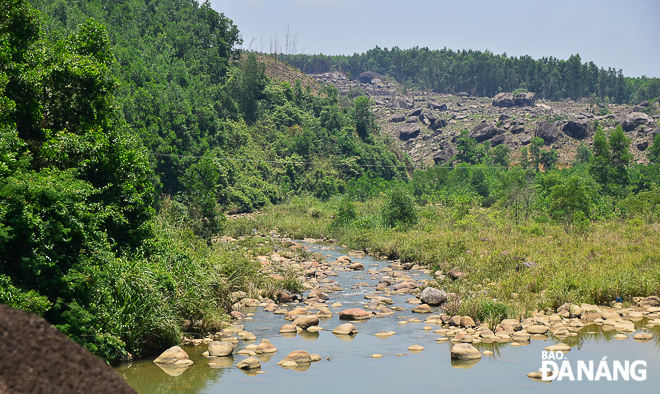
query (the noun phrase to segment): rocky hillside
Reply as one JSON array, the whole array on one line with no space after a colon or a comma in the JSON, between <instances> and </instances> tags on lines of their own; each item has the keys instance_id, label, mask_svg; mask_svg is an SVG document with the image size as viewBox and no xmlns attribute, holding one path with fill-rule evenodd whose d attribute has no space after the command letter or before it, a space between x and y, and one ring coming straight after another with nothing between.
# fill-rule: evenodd
<instances>
[{"instance_id":1,"label":"rocky hillside","mask_svg":"<svg viewBox=\"0 0 660 394\"><path fill-rule=\"evenodd\" d=\"M569 164L573 161L577 146L582 142L591 147L595 128L601 124L606 132L621 124L632 142L631 149L637 162L646 162L645 151L651 144L656 133L660 133L660 110L657 101L643 102L636 106L609 104L599 104L589 98L556 102L535 99L534 93L522 93L515 96L511 93L501 93L494 98L474 97L462 92L454 95L442 94L426 91L407 91L394 80L371 72L360 74L357 81L349 79L345 74L338 72L320 74L310 74L318 83L333 83L342 94L353 96L363 94L372 98L378 123L382 131L399 141L403 150L410 155L418 167L446 162L455 155L456 139L461 130L468 130L471 136L481 142L490 141L491 146L505 144L511 147L514 160L518 157L520 148L528 144L533 137L538 136L545 140L546 145L558 150L560 163Z\"/></svg>"}]
</instances>

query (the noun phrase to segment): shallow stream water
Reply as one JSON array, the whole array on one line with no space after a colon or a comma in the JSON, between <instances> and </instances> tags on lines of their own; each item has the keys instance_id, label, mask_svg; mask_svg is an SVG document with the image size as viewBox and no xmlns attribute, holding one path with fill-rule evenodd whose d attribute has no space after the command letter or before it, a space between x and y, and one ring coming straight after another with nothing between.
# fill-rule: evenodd
<instances>
[{"instance_id":1,"label":"shallow stream water","mask_svg":"<svg viewBox=\"0 0 660 394\"><path fill-rule=\"evenodd\" d=\"M454 362L450 359L451 342L436 343L437 334L422 329L427 323L398 324L400 317L425 319L425 315L410 312L415 306L405 302L411 295L386 295L406 310L390 316L353 323L360 332L354 337L335 336L331 331L340 324L338 313L342 309L360 307L367 302L363 295L373 293L376 283L366 271L338 271L338 277L330 277L340 283L344 291L331 293L327 306L339 301L344 306L331 309L334 315L331 319L321 319L320 325L325 331L314 333L305 332L288 338L278 332L285 322L283 315L264 312L262 308L247 308L243 313L255 313L252 321L238 322L257 336L256 345L263 338L268 338L279 351L270 356L260 357L264 373L250 376L236 368L236 364L247 357L235 354L249 344L240 341L231 357L211 360L214 366L201 354L208 349L206 345L183 347L194 363L178 376L169 376L149 358L114 368L140 393L192 393L259 392L280 393L304 390L316 393L389 393L415 390L419 392L462 392L557 393L578 390L582 393L597 393L630 390L637 392L658 392L660 385L660 329L644 330L645 320L637 323L638 331L652 332L655 338L649 343L635 342L630 334L626 340L613 339L614 331L603 331L600 326L590 325L581 330L578 337L568 337L573 348L565 356L577 380L577 361L594 362L594 375L603 357L611 370L615 360L620 362L642 360L646 365L635 368L639 375L646 371L645 381L636 381L631 376L628 380L608 381L605 377L598 380L536 382L525 375L541 368L543 348L560 341L551 335L548 340L532 340L528 345L515 347L509 343L475 344L481 351L492 350L493 356L484 356L475 364L467 365ZM323 359L302 371L281 368L275 364L293 350L304 350L321 355ZM347 249L303 243L308 249L328 255L328 261L349 253ZM390 265L389 261L367 256L355 260L363 263L366 269L379 269ZM383 339L372 335L381 330L396 331L395 335ZM417 354L406 350L410 345L420 345L426 348ZM365 281L373 286L354 290L352 285ZM417 279L428 278L424 273L410 271L409 275ZM375 352L384 356L379 359L370 358ZM291 309L297 304L290 304L287 309ZM434 330L441 327L433 325Z\"/></svg>"}]
</instances>

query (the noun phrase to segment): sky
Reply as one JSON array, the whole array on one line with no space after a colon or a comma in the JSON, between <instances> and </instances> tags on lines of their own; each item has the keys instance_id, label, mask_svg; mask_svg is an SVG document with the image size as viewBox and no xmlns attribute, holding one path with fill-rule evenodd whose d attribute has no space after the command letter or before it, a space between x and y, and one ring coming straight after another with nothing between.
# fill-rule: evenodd
<instances>
[{"instance_id":1,"label":"sky","mask_svg":"<svg viewBox=\"0 0 660 394\"><path fill-rule=\"evenodd\" d=\"M626 76L637 77L641 76L660 77L660 0L497 0L405 0L211 0L212 7L232 20L238 26L244 42L242 47L269 52L272 39L277 37L281 52L285 51L285 32L288 24L290 41L297 35L296 53L331 55L361 53L375 47L408 49L417 46L431 49L478 50L513 56L529 55L535 59L548 56L566 60L571 54L579 54L583 62L593 61L598 67L622 69Z\"/></svg>"}]
</instances>

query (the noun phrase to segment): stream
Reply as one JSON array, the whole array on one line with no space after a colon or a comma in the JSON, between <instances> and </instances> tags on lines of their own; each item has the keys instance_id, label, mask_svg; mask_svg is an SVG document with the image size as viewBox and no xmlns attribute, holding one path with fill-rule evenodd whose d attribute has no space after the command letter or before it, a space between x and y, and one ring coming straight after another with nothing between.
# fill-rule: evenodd
<instances>
[{"instance_id":1,"label":"stream","mask_svg":"<svg viewBox=\"0 0 660 394\"><path fill-rule=\"evenodd\" d=\"M319 393L355 392L368 393L375 392L388 393L413 390L425 392L460 392L471 391L521 393L525 392L556 393L577 390L582 393L611 392L622 390L657 392L660 383L659 328L644 329L645 319L636 323L637 332L651 332L654 338L648 343L636 342L630 334L625 340L613 339L614 331L606 331L599 325L588 325L579 331L579 336L571 338L572 350L564 355L564 360L554 360L560 369L565 362L572 370L575 381L564 374L561 381L541 382L532 380L525 375L542 367L543 348L562 341L550 335L548 340L533 340L520 346L499 342L474 344L481 351L491 350L493 355L483 357L475 364L457 363L450 358L451 342L436 343L437 334L432 331L440 327L433 324L433 330L423 331L425 315L410 312L416 306L406 302L412 295L386 295L395 302L387 308L399 306L406 310L389 316L353 323L360 332L353 337L333 335L332 330L345 321L339 321L338 312L347 308L361 308L369 301L363 296L373 293L378 280L373 280L366 270L386 268L392 262L369 256L352 259L365 265L365 271L339 271L332 279L340 283L343 291L331 293L326 305L341 302L342 308L329 308L335 316L319 321L324 331L313 333L305 331L293 336L284 336L278 331L286 322L283 315L265 311L261 308L246 308L242 313L254 313L253 320L237 322L259 338L254 342L239 341L233 356L209 360L201 354L207 350L207 345L183 347L195 363L176 376L170 376L154 363L155 356L119 366L115 368L140 394L158 393L285 392L307 390ZM258 344L262 338L268 338L279 351L271 355L259 355L262 373L251 376L236 368L236 364L247 357L236 353L251 343ZM322 360L300 369L285 369L275 364L295 349L321 355ZM612 380L603 372L597 381L588 379L585 374L578 382L578 361L594 363L594 379L601 362L608 366ZM329 262L350 252L342 247L303 243L309 250L325 254ZM613 374L616 362L633 364L638 359L646 364L637 363L626 381L620 374L615 382ZM418 280L432 277L419 271L408 271L409 275ZM381 330L396 331L395 335L383 339L374 335ZM422 345L426 350L416 353L406 350L410 345ZM419 318L423 323L398 324L407 318ZM370 287L352 287L359 282L370 283ZM290 310L299 304L291 303L286 308ZM377 353L384 357L377 359L370 357ZM433 307L434 314L442 312Z\"/></svg>"}]
</instances>

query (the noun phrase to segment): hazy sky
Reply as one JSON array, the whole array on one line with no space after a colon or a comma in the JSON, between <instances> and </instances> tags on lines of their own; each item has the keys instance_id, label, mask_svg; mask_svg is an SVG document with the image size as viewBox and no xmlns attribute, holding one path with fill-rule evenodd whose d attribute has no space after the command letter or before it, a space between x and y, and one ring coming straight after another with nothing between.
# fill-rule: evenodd
<instances>
[{"instance_id":1,"label":"hazy sky","mask_svg":"<svg viewBox=\"0 0 660 394\"><path fill-rule=\"evenodd\" d=\"M660 0L498 0L425 0L382 0L378 1L356 0L211 0L214 9L232 19L241 32L245 48L269 51L271 39L276 35L280 45L284 50L285 28L288 23L291 37L297 33L297 52L327 54L331 55L360 53L377 46L390 48L397 46L402 49L414 47L485 50L498 54L505 53L510 56L529 55L536 59L547 55L566 60L571 54L579 53L583 62L592 61L600 67L622 69L626 76L646 76L660 77Z\"/></svg>"}]
</instances>

